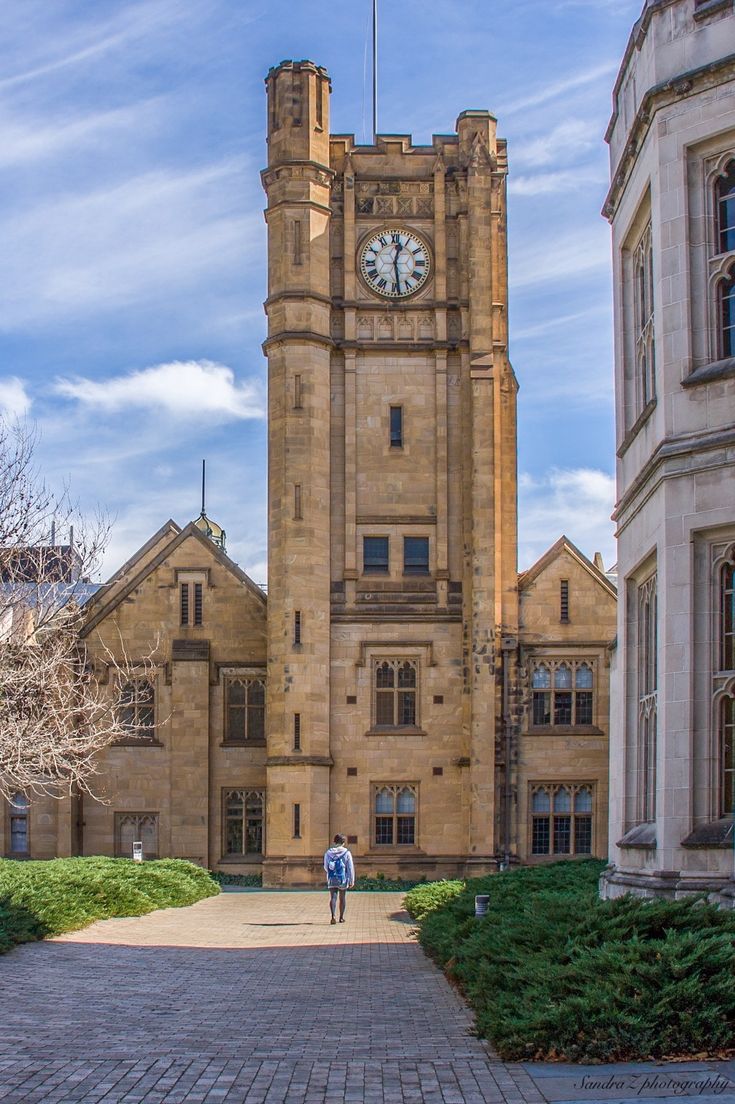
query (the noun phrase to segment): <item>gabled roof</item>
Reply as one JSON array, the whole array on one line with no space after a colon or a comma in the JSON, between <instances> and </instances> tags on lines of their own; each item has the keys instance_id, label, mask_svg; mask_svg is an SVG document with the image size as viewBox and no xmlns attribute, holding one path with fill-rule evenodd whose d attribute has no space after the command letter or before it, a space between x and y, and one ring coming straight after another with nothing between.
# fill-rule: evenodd
<instances>
[{"instance_id":1,"label":"gabled roof","mask_svg":"<svg viewBox=\"0 0 735 1104\"><path fill-rule=\"evenodd\" d=\"M243 584L250 593L265 606L268 602L265 594L234 561L200 531L194 522L189 523L183 530L170 519L141 549L116 572L88 605L89 616L81 634L85 636L110 613L178 548L188 539L193 538L202 545L203 549ZM171 538L164 543L157 554L135 571L135 566L169 531ZM115 586L120 582L124 582L123 586Z\"/></svg>"},{"instance_id":2,"label":"gabled roof","mask_svg":"<svg viewBox=\"0 0 735 1104\"><path fill-rule=\"evenodd\" d=\"M519 574L518 582L519 590L523 590L533 582L553 561L563 554L567 554L590 574L595 581L613 598L617 598L617 591L610 581L566 536L562 535L528 570Z\"/></svg>"}]
</instances>

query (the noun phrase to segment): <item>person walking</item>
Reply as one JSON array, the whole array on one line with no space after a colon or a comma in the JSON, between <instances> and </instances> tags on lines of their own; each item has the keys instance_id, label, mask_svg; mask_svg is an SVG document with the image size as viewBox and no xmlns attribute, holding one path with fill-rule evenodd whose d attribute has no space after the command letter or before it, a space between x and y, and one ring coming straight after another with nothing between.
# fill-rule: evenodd
<instances>
[{"instance_id":1,"label":"person walking","mask_svg":"<svg viewBox=\"0 0 735 1104\"><path fill-rule=\"evenodd\" d=\"M355 880L355 872L353 858L350 851L345 847L346 840L344 835L338 833L334 837L334 844L324 853L324 868L327 875L327 886L330 896L331 925L336 924L337 901L339 901L339 923L345 923L346 890L353 888Z\"/></svg>"}]
</instances>

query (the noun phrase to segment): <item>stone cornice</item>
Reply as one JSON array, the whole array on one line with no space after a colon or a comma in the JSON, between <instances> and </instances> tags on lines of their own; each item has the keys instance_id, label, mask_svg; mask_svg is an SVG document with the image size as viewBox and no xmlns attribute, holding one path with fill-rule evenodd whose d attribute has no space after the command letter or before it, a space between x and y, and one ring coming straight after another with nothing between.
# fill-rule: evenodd
<instances>
[{"instance_id":1,"label":"stone cornice","mask_svg":"<svg viewBox=\"0 0 735 1104\"><path fill-rule=\"evenodd\" d=\"M270 165L261 171L261 179L264 189L270 187L282 177L307 180L325 187L329 187L336 174L334 170L313 160L289 160Z\"/></svg>"},{"instance_id":2,"label":"stone cornice","mask_svg":"<svg viewBox=\"0 0 735 1104\"><path fill-rule=\"evenodd\" d=\"M620 498L611 517L616 523L630 507L636 498L658 473L659 469L669 460L684 456L691 453L699 453L720 448L735 447L735 427L705 433L690 434L666 439L659 444L636 478Z\"/></svg>"},{"instance_id":3,"label":"stone cornice","mask_svg":"<svg viewBox=\"0 0 735 1104\"><path fill-rule=\"evenodd\" d=\"M269 350L281 343L297 341L302 343L322 346L330 350L335 347L334 341L328 336L311 331L305 330L303 331L298 330L294 331L283 331L268 337L262 344L263 351L267 356Z\"/></svg>"},{"instance_id":4,"label":"stone cornice","mask_svg":"<svg viewBox=\"0 0 735 1104\"><path fill-rule=\"evenodd\" d=\"M329 767L333 766L333 759L329 756L319 756L309 755L293 754L291 755L269 756L266 761L266 767L283 766L318 766Z\"/></svg>"},{"instance_id":5,"label":"stone cornice","mask_svg":"<svg viewBox=\"0 0 735 1104\"><path fill-rule=\"evenodd\" d=\"M631 175L640 149L644 142L654 117L659 110L686 97L692 96L717 86L727 79L735 79L735 54L730 54L711 63L685 72L649 89L644 95L630 130L627 142L613 174L613 180L602 210L603 216L612 222L619 201Z\"/></svg>"}]
</instances>

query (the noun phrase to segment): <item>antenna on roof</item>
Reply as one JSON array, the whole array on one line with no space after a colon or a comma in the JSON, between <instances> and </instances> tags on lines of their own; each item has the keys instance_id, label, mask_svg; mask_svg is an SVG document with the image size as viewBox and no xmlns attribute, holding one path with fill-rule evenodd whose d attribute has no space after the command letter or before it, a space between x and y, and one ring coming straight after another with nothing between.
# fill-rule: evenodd
<instances>
[{"instance_id":1,"label":"antenna on roof","mask_svg":"<svg viewBox=\"0 0 735 1104\"><path fill-rule=\"evenodd\" d=\"M373 115L373 144L377 144L378 116L378 107L377 92L378 88L377 77L378 55L378 0L373 0L372 7L372 44L373 48L372 55L373 64L372 85Z\"/></svg>"},{"instance_id":2,"label":"antenna on roof","mask_svg":"<svg viewBox=\"0 0 735 1104\"><path fill-rule=\"evenodd\" d=\"M201 512L203 516L205 513L205 494L206 472L206 460L202 459L202 501Z\"/></svg>"}]
</instances>

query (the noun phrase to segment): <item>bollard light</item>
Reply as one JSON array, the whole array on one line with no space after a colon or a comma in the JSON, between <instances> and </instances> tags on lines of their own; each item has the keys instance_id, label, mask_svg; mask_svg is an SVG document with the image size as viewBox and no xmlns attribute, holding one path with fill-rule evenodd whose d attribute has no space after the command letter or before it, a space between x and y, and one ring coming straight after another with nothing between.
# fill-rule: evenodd
<instances>
[{"instance_id":1,"label":"bollard light","mask_svg":"<svg viewBox=\"0 0 735 1104\"><path fill-rule=\"evenodd\" d=\"M489 894L475 895L475 916L478 917L484 916L488 910L490 897Z\"/></svg>"}]
</instances>

